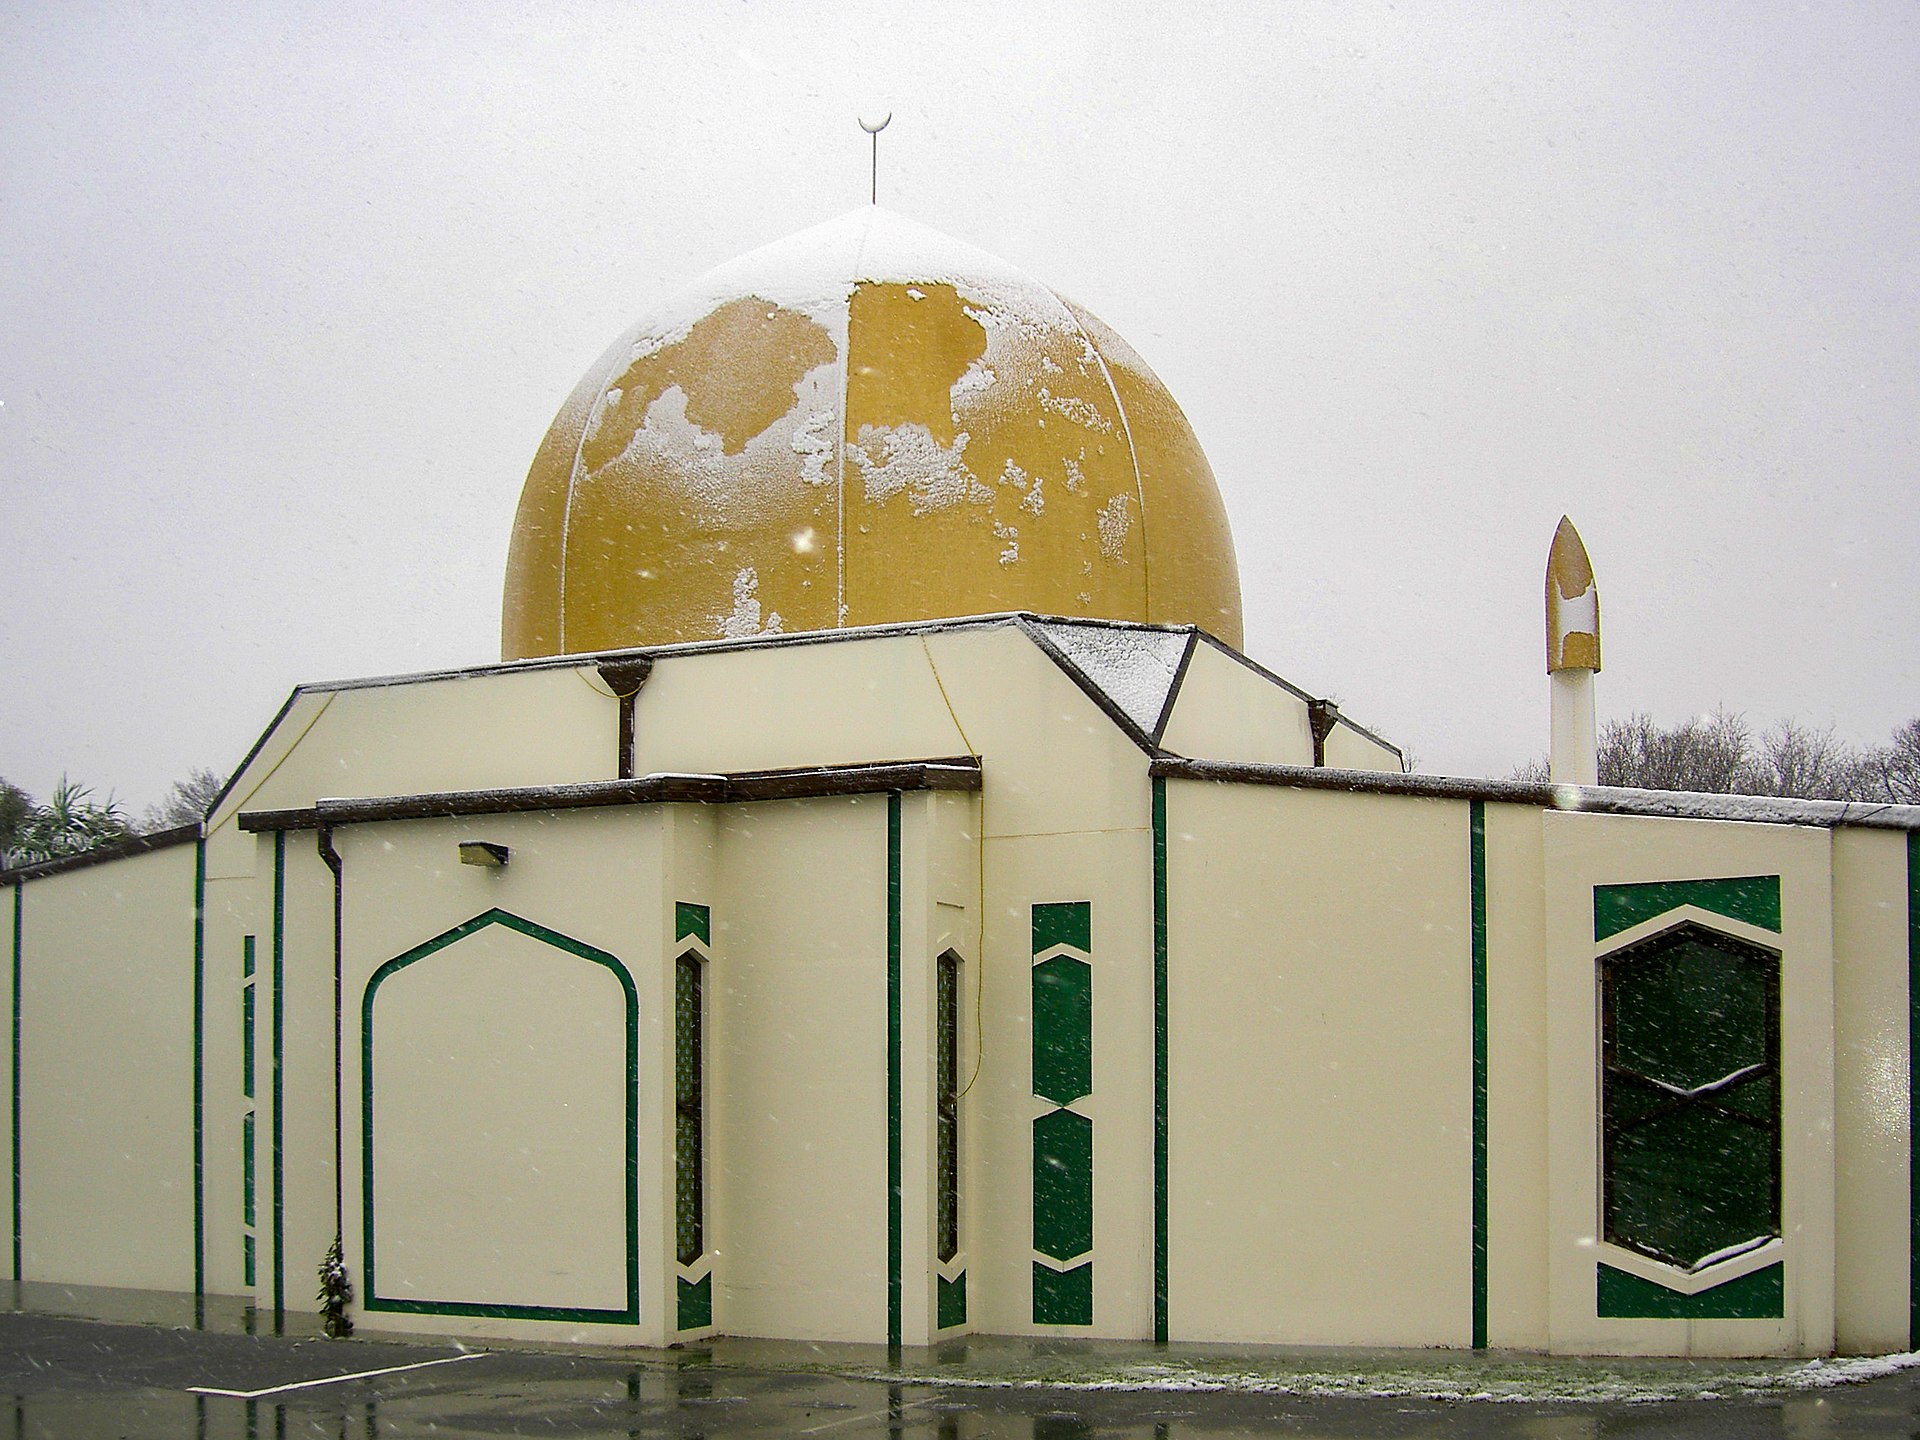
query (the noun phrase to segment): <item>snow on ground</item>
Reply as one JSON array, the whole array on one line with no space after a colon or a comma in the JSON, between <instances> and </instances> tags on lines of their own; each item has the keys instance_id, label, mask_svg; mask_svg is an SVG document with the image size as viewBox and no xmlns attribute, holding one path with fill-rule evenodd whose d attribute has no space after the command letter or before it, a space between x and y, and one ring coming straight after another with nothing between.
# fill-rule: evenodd
<instances>
[{"instance_id":1,"label":"snow on ground","mask_svg":"<svg viewBox=\"0 0 1920 1440\"><path fill-rule=\"evenodd\" d=\"M1389 1352L1370 1361L1304 1357L1292 1352L1212 1358L1202 1355L1155 1361L1102 1362L1100 1353L979 1355L970 1348L963 1359L877 1370L845 1369L849 1376L942 1387L1257 1393L1311 1397L1389 1397L1489 1403L1648 1403L1790 1394L1873 1380L1920 1366L1920 1352L1843 1359L1773 1360L1562 1358L1504 1352Z\"/></svg>"}]
</instances>

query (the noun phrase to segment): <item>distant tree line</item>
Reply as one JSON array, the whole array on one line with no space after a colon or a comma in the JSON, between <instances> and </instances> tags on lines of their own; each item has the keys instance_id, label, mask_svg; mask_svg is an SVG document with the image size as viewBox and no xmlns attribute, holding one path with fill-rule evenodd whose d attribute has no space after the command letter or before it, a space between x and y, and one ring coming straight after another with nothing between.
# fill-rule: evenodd
<instances>
[{"instance_id":1,"label":"distant tree line","mask_svg":"<svg viewBox=\"0 0 1920 1440\"><path fill-rule=\"evenodd\" d=\"M1897 727L1886 743L1857 748L1837 738L1831 728L1819 729L1788 719L1756 732L1743 715L1723 709L1664 728L1643 712L1603 724L1598 739L1598 778L1601 785L1654 789L1920 805L1920 717ZM1517 769L1511 778L1539 781L1548 779L1548 761L1538 758Z\"/></svg>"},{"instance_id":2,"label":"distant tree line","mask_svg":"<svg viewBox=\"0 0 1920 1440\"><path fill-rule=\"evenodd\" d=\"M176 781L158 804L148 807L137 819L129 816L111 794L97 800L91 788L63 776L45 803L37 802L27 791L0 778L0 869L78 854L134 835L158 832L200 820L226 781L214 771L195 767L185 780Z\"/></svg>"}]
</instances>

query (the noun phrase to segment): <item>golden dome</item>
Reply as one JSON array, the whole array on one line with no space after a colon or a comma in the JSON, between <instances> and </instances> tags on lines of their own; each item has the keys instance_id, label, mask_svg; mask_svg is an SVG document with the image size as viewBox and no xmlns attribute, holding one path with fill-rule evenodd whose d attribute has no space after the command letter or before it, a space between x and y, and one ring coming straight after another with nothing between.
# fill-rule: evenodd
<instances>
[{"instance_id":1,"label":"golden dome","mask_svg":"<svg viewBox=\"0 0 1920 1440\"><path fill-rule=\"evenodd\" d=\"M540 446L522 493L508 560L502 627L504 658L1022 610L1074 616L1199 625L1237 648L1243 641L1238 578L1226 516L1210 468L1177 403L1131 348L1095 317L996 258L871 206L720 266L618 340L576 388Z\"/></svg>"}]
</instances>

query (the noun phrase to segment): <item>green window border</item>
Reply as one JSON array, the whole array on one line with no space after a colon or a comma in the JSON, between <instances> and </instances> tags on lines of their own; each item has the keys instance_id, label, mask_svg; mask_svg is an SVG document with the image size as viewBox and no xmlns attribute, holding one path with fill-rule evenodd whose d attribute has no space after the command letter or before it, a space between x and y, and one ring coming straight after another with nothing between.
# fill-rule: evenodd
<instances>
[{"instance_id":1,"label":"green window border","mask_svg":"<svg viewBox=\"0 0 1920 1440\"><path fill-rule=\"evenodd\" d=\"M1784 1317L1784 1264L1777 1263L1690 1295L1602 1263L1597 1266L1596 1313L1600 1318L1650 1319L1776 1319Z\"/></svg>"},{"instance_id":2,"label":"green window border","mask_svg":"<svg viewBox=\"0 0 1920 1440\"><path fill-rule=\"evenodd\" d=\"M1601 885L1594 889L1594 932L1596 942L1605 940L1634 926L1688 905L1777 933L1781 932L1781 876L1775 874L1725 878L1695 879Z\"/></svg>"},{"instance_id":3,"label":"green window border","mask_svg":"<svg viewBox=\"0 0 1920 1440\"><path fill-rule=\"evenodd\" d=\"M625 966L615 956L518 915L494 907L381 965L369 980L362 998L362 1213L365 1310L393 1313L636 1324L639 1320L638 1157L638 1000L634 983ZM390 977L417 962L494 924L609 969L620 983L625 999L625 1141L626 1305L621 1309L402 1299L378 1294L375 1264L374 1153L374 1024L376 992Z\"/></svg>"}]
</instances>

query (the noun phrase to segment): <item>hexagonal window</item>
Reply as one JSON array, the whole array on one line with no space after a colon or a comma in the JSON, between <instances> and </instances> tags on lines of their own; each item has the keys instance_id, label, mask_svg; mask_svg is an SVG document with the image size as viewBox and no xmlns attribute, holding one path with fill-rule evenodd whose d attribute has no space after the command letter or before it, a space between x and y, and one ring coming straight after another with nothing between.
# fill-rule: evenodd
<instances>
[{"instance_id":1,"label":"hexagonal window","mask_svg":"<svg viewBox=\"0 0 1920 1440\"><path fill-rule=\"evenodd\" d=\"M1607 955L1598 962L1602 1019L1602 1230L1608 1241L1690 1270L1780 1234L1779 954L1689 921Z\"/></svg>"}]
</instances>

